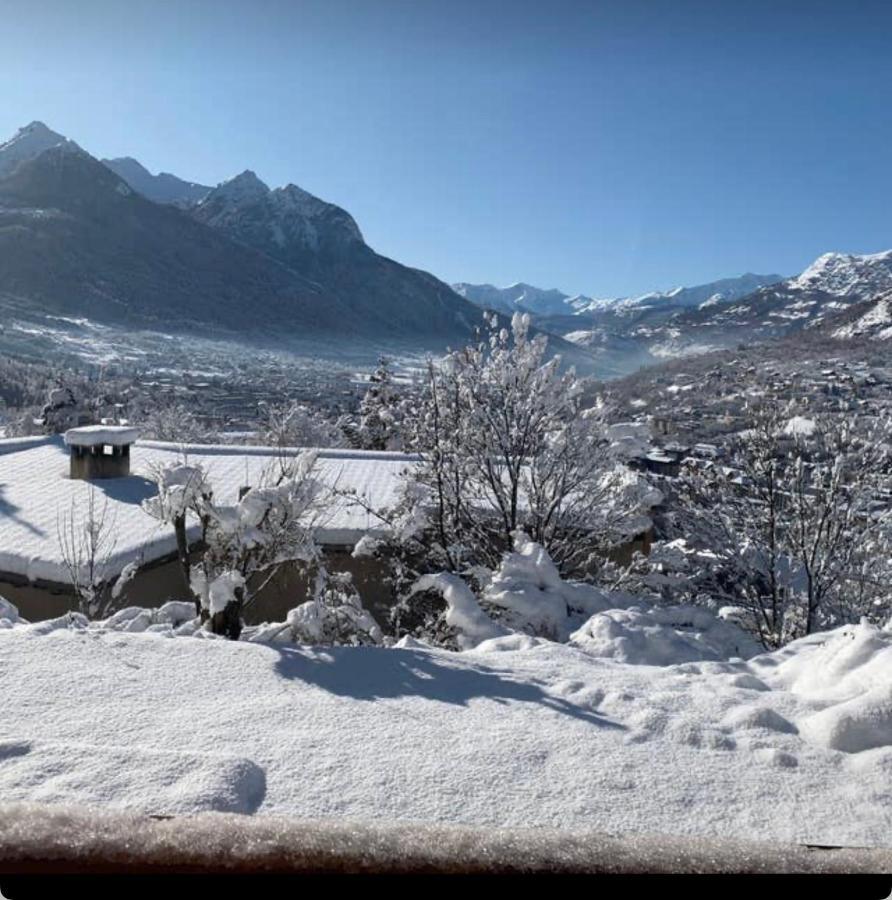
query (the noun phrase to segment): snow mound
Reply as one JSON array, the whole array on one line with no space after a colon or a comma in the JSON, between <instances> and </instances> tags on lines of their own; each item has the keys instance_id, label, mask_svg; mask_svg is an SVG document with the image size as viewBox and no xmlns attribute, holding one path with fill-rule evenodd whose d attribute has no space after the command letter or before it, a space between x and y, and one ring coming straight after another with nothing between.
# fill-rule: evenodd
<instances>
[{"instance_id":1,"label":"snow mound","mask_svg":"<svg viewBox=\"0 0 892 900\"><path fill-rule=\"evenodd\" d=\"M843 701L851 699L875 688L892 686L892 634L863 620L859 625L844 626L833 631L820 633L796 641L774 654L765 655L770 659L784 660L774 669L771 679L774 687L781 687L799 695L825 697L830 700ZM764 664L762 658L753 661L757 666Z\"/></svg>"},{"instance_id":2,"label":"snow mound","mask_svg":"<svg viewBox=\"0 0 892 900\"><path fill-rule=\"evenodd\" d=\"M816 701L824 708L814 714L803 717L798 723L800 735L809 742L847 753L856 753L892 744L892 634L863 620L859 625L842 627L832 632L812 636L793 643L778 654L788 657L773 671L771 678L775 686Z\"/></svg>"},{"instance_id":3,"label":"snow mound","mask_svg":"<svg viewBox=\"0 0 892 900\"><path fill-rule=\"evenodd\" d=\"M757 730L761 729L774 732L795 734L797 730L796 726L774 710L768 707L760 706L743 706L734 710L725 717L723 724L735 731Z\"/></svg>"},{"instance_id":4,"label":"snow mound","mask_svg":"<svg viewBox=\"0 0 892 900\"><path fill-rule=\"evenodd\" d=\"M810 742L848 753L858 753L892 744L892 684L878 687L848 701L834 705L800 722L800 733Z\"/></svg>"},{"instance_id":5,"label":"snow mound","mask_svg":"<svg viewBox=\"0 0 892 900\"><path fill-rule=\"evenodd\" d=\"M6 802L24 801L61 804L75 802L102 805L154 814L178 814L200 811L253 813L262 802L266 788L265 771L246 758L128 748L21 740L0 741L0 793Z\"/></svg>"},{"instance_id":6,"label":"snow mound","mask_svg":"<svg viewBox=\"0 0 892 900\"><path fill-rule=\"evenodd\" d=\"M649 607L642 604L624 609L611 609L594 615L570 636L570 643L590 655L630 664L664 666L703 661L718 661L735 657L747 658L756 654L757 648L753 641L736 626L720 619L707 610L691 606Z\"/></svg>"}]
</instances>

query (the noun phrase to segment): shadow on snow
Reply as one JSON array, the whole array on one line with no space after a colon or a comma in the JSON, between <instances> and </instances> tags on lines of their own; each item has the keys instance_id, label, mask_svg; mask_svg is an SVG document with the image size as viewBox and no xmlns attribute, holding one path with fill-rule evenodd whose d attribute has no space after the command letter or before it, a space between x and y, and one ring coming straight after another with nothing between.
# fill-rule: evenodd
<instances>
[{"instance_id":1,"label":"shadow on snow","mask_svg":"<svg viewBox=\"0 0 892 900\"><path fill-rule=\"evenodd\" d=\"M298 680L342 697L368 701L412 697L463 706L478 698L504 705L515 703L532 703L599 727L619 729L623 726L589 709L548 694L535 684L514 679L497 670L466 662L455 664L437 654L416 650L361 647L353 648L308 648L272 647L279 655L275 668L282 678Z\"/></svg>"}]
</instances>

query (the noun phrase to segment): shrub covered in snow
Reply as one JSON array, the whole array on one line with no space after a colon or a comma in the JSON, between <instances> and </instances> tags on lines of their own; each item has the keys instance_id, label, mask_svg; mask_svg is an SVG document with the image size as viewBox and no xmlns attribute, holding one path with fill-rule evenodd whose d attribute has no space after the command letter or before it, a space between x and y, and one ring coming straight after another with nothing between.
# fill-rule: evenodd
<instances>
[{"instance_id":1,"label":"shrub covered in snow","mask_svg":"<svg viewBox=\"0 0 892 900\"><path fill-rule=\"evenodd\" d=\"M735 622L723 620L707 609L690 606L658 606L643 601L641 597L618 591L606 591L586 583L563 580L546 551L522 532L515 533L515 546L476 596L466 581L449 573L421 577L414 588L416 593L433 589L442 595L445 607L439 618L413 633L435 645L468 649L517 633L571 644L590 654L636 664L669 665L692 661L748 658L758 653L759 647Z\"/></svg>"},{"instance_id":2,"label":"shrub covered in snow","mask_svg":"<svg viewBox=\"0 0 892 900\"><path fill-rule=\"evenodd\" d=\"M207 475L201 468L184 463L166 467L157 473L158 495L144 504L147 511L163 522L173 524L185 584L196 601L196 612L215 632L236 639L242 629L242 610L285 562L303 562L307 567L318 564L319 551L312 534L323 488L313 474L315 455L311 450L292 458L284 456L265 475L261 483L245 492L234 505L224 505L215 500L213 488ZM200 523L202 552L196 557L187 537L187 521L190 517Z\"/></svg>"},{"instance_id":3,"label":"shrub covered in snow","mask_svg":"<svg viewBox=\"0 0 892 900\"><path fill-rule=\"evenodd\" d=\"M290 611L287 616L287 633L291 642L303 644L342 645L377 645L383 643L383 633L369 612L364 609L360 596L353 583L350 573L327 573L323 571L317 581L316 596ZM255 639L263 639L261 630ZM281 641L281 634L275 638Z\"/></svg>"}]
</instances>

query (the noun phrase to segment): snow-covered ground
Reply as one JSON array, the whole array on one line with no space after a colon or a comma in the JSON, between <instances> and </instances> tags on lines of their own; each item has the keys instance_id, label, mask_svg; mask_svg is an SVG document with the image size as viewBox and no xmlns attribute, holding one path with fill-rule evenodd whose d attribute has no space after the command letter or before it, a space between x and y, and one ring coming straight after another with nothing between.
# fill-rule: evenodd
<instances>
[{"instance_id":1,"label":"snow-covered ground","mask_svg":"<svg viewBox=\"0 0 892 900\"><path fill-rule=\"evenodd\" d=\"M0 794L6 802L89 803L161 814L213 810L272 815L583 829L615 833L692 835L862 846L889 846L892 827L892 633L862 624L807 638L775 653L751 658L654 666L621 661L641 657L621 651L637 626L657 641L656 620L639 625L627 616L618 630L591 624L568 645L513 634L458 654L413 644L396 648L315 648L172 636L169 631L128 633L65 621L21 624L8 608L0 642Z\"/></svg>"}]
</instances>

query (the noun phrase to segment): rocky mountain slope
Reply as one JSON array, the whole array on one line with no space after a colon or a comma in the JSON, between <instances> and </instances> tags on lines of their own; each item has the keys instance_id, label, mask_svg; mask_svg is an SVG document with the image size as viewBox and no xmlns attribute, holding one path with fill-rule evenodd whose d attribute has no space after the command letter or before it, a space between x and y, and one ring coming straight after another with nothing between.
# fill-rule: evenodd
<instances>
[{"instance_id":1,"label":"rocky mountain slope","mask_svg":"<svg viewBox=\"0 0 892 900\"><path fill-rule=\"evenodd\" d=\"M364 241L359 228L350 214L338 206L325 202L292 184L272 190L249 170L214 189L190 211L193 218L241 243L261 251L284 266L321 285L348 310L351 317L372 333L386 333L400 337L421 333L449 338L469 334L483 321L479 309L457 295L450 287L426 272L409 268L376 253Z\"/></svg>"},{"instance_id":2,"label":"rocky mountain slope","mask_svg":"<svg viewBox=\"0 0 892 900\"><path fill-rule=\"evenodd\" d=\"M100 321L161 328L198 328L209 324L226 329L250 330L258 321L258 309L269 327L313 329L343 327L347 312L330 293L254 250L236 243L172 207L156 204L135 193L125 182L98 161L76 147L60 144L21 164L0 185L0 300L57 315L82 316Z\"/></svg>"},{"instance_id":3,"label":"rocky mountain slope","mask_svg":"<svg viewBox=\"0 0 892 900\"><path fill-rule=\"evenodd\" d=\"M892 290L873 299L857 304L844 313L827 322L824 327L835 339L849 341L892 341Z\"/></svg>"},{"instance_id":4,"label":"rocky mountain slope","mask_svg":"<svg viewBox=\"0 0 892 900\"><path fill-rule=\"evenodd\" d=\"M153 176L134 160L126 158L102 164L75 144L40 123L32 123L0 147L0 310L0 327L13 311L82 317L136 327L205 329L220 328L244 334L273 334L277 339L310 338L391 341L421 349L439 349L471 338L483 319L481 311L431 275L380 256L365 244L358 226L347 212L292 185L273 191L248 172L212 190L167 175Z\"/></svg>"}]
</instances>

